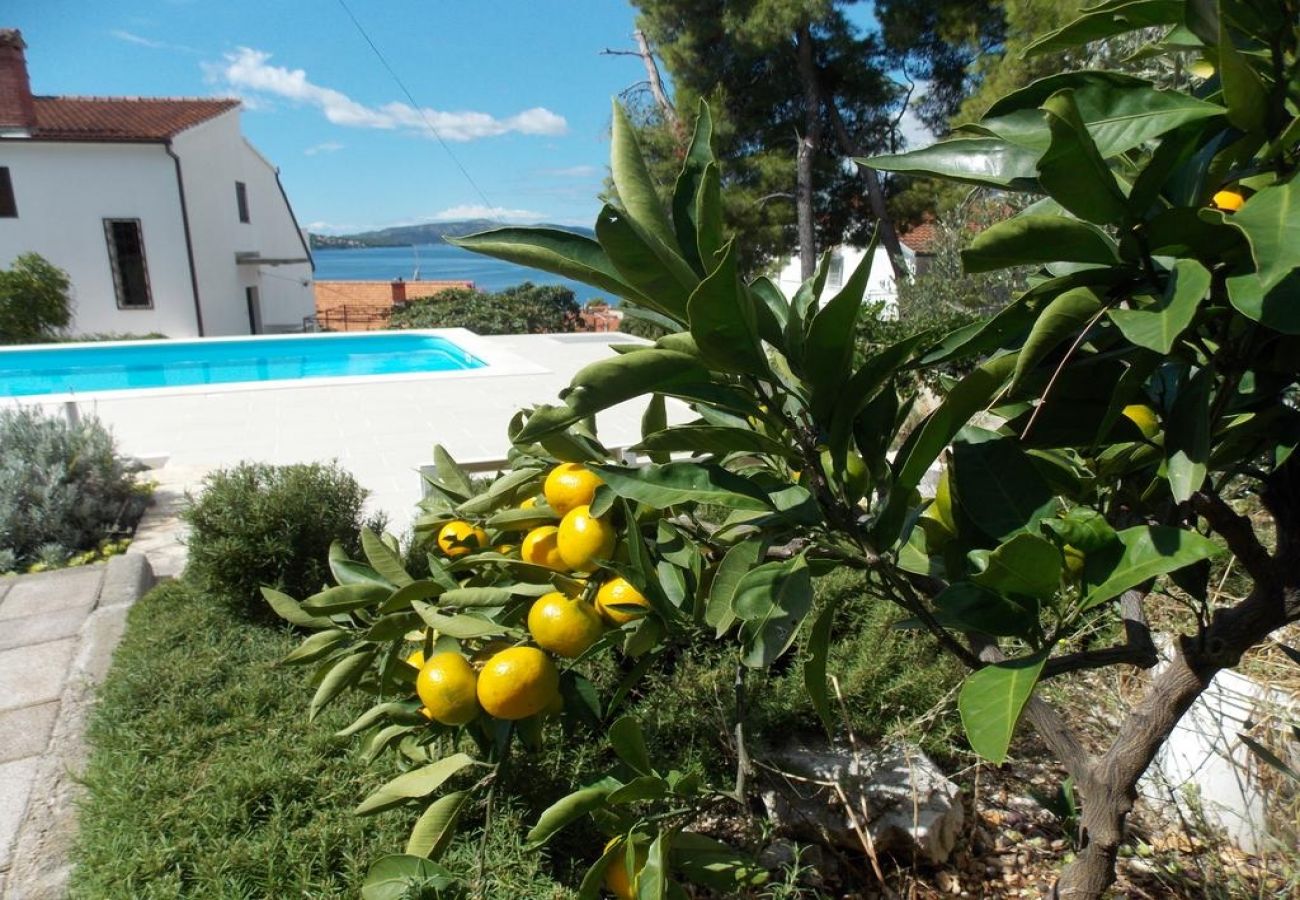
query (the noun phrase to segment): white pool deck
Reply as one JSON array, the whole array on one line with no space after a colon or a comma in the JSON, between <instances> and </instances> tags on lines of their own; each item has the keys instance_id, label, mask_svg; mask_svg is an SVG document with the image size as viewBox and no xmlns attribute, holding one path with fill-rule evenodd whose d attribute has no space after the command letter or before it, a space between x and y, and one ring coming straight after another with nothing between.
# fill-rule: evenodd
<instances>
[{"instance_id":1,"label":"white pool deck","mask_svg":"<svg viewBox=\"0 0 1300 900\"><path fill-rule=\"evenodd\" d=\"M434 444L441 443L460 462L486 466L504 460L508 451L507 424L518 409L552 401L581 367L611 355L610 343L640 341L619 332L481 337L495 349L530 364L499 375L480 373L468 378L442 373L421 377L351 379L346 383L313 384L310 379L290 384L246 385L171 393L139 392L106 393L76 402L80 415L95 415L111 428L124 454L162 463L161 480L173 487L196 488L206 472L246 460L278 464L336 460L371 492L369 508L386 512L392 529L399 532L408 527L422 488L419 467L431 463ZM612 449L637 442L645 400L633 400L610 409L598 416L599 437ZM66 414L66 403L32 397L0 402L41 407L54 414ZM692 417L684 404L672 403L669 419L682 422Z\"/></svg>"}]
</instances>

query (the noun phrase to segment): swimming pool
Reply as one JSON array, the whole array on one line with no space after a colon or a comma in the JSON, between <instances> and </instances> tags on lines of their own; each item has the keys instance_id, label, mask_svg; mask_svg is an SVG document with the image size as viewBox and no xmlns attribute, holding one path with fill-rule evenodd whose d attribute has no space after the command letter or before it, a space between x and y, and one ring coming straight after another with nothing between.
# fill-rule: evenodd
<instances>
[{"instance_id":1,"label":"swimming pool","mask_svg":"<svg viewBox=\"0 0 1300 900\"><path fill-rule=\"evenodd\" d=\"M458 329L442 334L427 332L398 332L89 343L0 350L0 397L34 397L148 389L193 388L198 386L307 382L318 383L317 379L341 379L460 372L490 368L488 363L465 348L476 336Z\"/></svg>"}]
</instances>

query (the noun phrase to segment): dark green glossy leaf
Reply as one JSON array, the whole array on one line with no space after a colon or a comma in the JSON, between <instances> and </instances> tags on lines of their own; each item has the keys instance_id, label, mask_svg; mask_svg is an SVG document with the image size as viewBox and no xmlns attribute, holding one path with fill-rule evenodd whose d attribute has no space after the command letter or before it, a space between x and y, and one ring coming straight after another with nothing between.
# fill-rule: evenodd
<instances>
[{"instance_id":1,"label":"dark green glossy leaf","mask_svg":"<svg viewBox=\"0 0 1300 900\"><path fill-rule=\"evenodd\" d=\"M1020 595L1045 600L1051 600L1060 588L1062 564L1060 551L1047 540L1032 533L1021 533L1015 535L988 554L986 568L970 578L973 582L1006 595Z\"/></svg>"},{"instance_id":2,"label":"dark green glossy leaf","mask_svg":"<svg viewBox=\"0 0 1300 900\"><path fill-rule=\"evenodd\" d=\"M1057 536L1061 544L1070 546L1085 554L1100 550L1115 540L1116 533L1112 527L1098 511L1082 506L1075 506L1059 518L1043 520L1043 525Z\"/></svg>"},{"instance_id":3,"label":"dark green glossy leaf","mask_svg":"<svg viewBox=\"0 0 1300 900\"><path fill-rule=\"evenodd\" d=\"M678 245L685 259L701 275L707 274L707 269L702 263L698 237L700 224L697 202L704 179L706 168L714 162L711 148L712 122L708 106L701 100L698 105L694 132L675 186L672 205L674 230Z\"/></svg>"},{"instance_id":4,"label":"dark green glossy leaf","mask_svg":"<svg viewBox=\"0 0 1300 900\"><path fill-rule=\"evenodd\" d=\"M968 676L958 696L958 705L964 728L973 750L982 757L998 765L1004 762L1015 729L1040 675L1045 661L1044 657L1036 655L1026 658L1008 661L980 669Z\"/></svg>"},{"instance_id":5,"label":"dark green glossy leaf","mask_svg":"<svg viewBox=\"0 0 1300 900\"><path fill-rule=\"evenodd\" d=\"M623 785L611 778L596 786L584 788L569 794L557 801L545 810L527 836L527 846L532 849L542 846L557 832L579 818L604 806L608 795Z\"/></svg>"},{"instance_id":6,"label":"dark green glossy leaf","mask_svg":"<svg viewBox=\"0 0 1300 900\"><path fill-rule=\"evenodd\" d=\"M654 771L639 723L633 716L624 716L614 722L608 729L608 737L615 754L638 775L653 775Z\"/></svg>"},{"instance_id":7,"label":"dark green glossy leaf","mask_svg":"<svg viewBox=\"0 0 1300 900\"><path fill-rule=\"evenodd\" d=\"M964 516L989 537L1001 541L1018 532L1028 529L1037 530L1038 521L1054 512L1057 502L1051 489L1013 436L974 443L960 440L953 445L951 476L956 505Z\"/></svg>"},{"instance_id":8,"label":"dark green glossy leaf","mask_svg":"<svg viewBox=\"0 0 1300 900\"><path fill-rule=\"evenodd\" d=\"M746 374L764 374L767 370L767 361L760 342L753 303L737 272L737 250L734 241L727 246L721 261L708 277L703 280L691 295L687 307L691 334L704 357L714 366L724 371Z\"/></svg>"},{"instance_id":9,"label":"dark green glossy leaf","mask_svg":"<svg viewBox=\"0 0 1300 900\"><path fill-rule=\"evenodd\" d=\"M1181 259L1176 262L1166 290L1160 300L1149 305L1128 309L1111 309L1106 313L1128 340L1133 343L1161 354L1168 354L1180 336L1192 322L1202 300L1208 295L1211 279L1210 272L1196 260Z\"/></svg>"},{"instance_id":10,"label":"dark green glossy leaf","mask_svg":"<svg viewBox=\"0 0 1300 900\"><path fill-rule=\"evenodd\" d=\"M388 546L373 532L368 528L362 527L360 533L363 550L372 567L384 578L400 588L409 585L414 581L404 568L400 556Z\"/></svg>"},{"instance_id":11,"label":"dark green glossy leaf","mask_svg":"<svg viewBox=\"0 0 1300 900\"><path fill-rule=\"evenodd\" d=\"M763 551L763 543L755 538L737 544L729 549L719 564L711 583L704 615L705 623L714 628L719 638L737 621L733 609L734 595L742 577L757 565Z\"/></svg>"},{"instance_id":12,"label":"dark green glossy leaf","mask_svg":"<svg viewBox=\"0 0 1300 900\"><path fill-rule=\"evenodd\" d=\"M803 666L804 685L810 700L828 734L833 736L836 726L831 707L827 686L827 668L831 635L836 604L827 602L814 622L807 644L807 657Z\"/></svg>"},{"instance_id":13,"label":"dark green glossy leaf","mask_svg":"<svg viewBox=\"0 0 1300 900\"><path fill-rule=\"evenodd\" d=\"M1202 487L1208 471L1211 426L1210 391L1212 377L1206 369L1200 369L1180 385L1167 423L1165 445L1167 477L1174 500L1180 503L1185 502Z\"/></svg>"},{"instance_id":14,"label":"dark green glossy leaf","mask_svg":"<svg viewBox=\"0 0 1300 900\"><path fill-rule=\"evenodd\" d=\"M624 281L598 242L585 236L557 229L533 227L505 227L461 237L446 237L448 242L474 252L530 268L538 269L591 285L616 296L642 301L639 293Z\"/></svg>"},{"instance_id":15,"label":"dark green glossy leaf","mask_svg":"<svg viewBox=\"0 0 1300 900\"><path fill-rule=\"evenodd\" d=\"M309 722L346 689L357 682L364 674L374 659L375 651L371 649L347 655L329 665L327 672L321 678L318 673L319 682L315 693L309 706Z\"/></svg>"},{"instance_id":16,"label":"dark green glossy leaf","mask_svg":"<svg viewBox=\"0 0 1300 900\"><path fill-rule=\"evenodd\" d=\"M356 814L365 815L387 809L411 799L428 796L440 787L449 779L467 767L476 764L476 759L464 753L456 753L431 764L398 776L373 793L357 807Z\"/></svg>"},{"instance_id":17,"label":"dark green glossy leaf","mask_svg":"<svg viewBox=\"0 0 1300 900\"><path fill-rule=\"evenodd\" d=\"M868 159L855 159L857 163L879 170L948 179L970 184L1021 191L1033 191L1038 189L1036 164L1039 152L998 138L979 137L948 139L905 154L879 156Z\"/></svg>"},{"instance_id":18,"label":"dark green glossy leaf","mask_svg":"<svg viewBox=\"0 0 1300 900\"><path fill-rule=\"evenodd\" d=\"M963 265L967 272L976 273L1010 267L1061 261L1109 265L1119 262L1116 245L1102 230L1090 224L1076 220L1051 216L1019 216L996 224L977 235L968 248L961 253Z\"/></svg>"},{"instance_id":19,"label":"dark green glossy leaf","mask_svg":"<svg viewBox=\"0 0 1300 900\"><path fill-rule=\"evenodd\" d=\"M611 177L622 207L644 232L658 240L665 247L672 248L676 242L674 233L647 168L636 137L636 131L621 104L615 101L613 105L611 136Z\"/></svg>"},{"instance_id":20,"label":"dark green glossy leaf","mask_svg":"<svg viewBox=\"0 0 1300 900\"><path fill-rule=\"evenodd\" d=\"M456 825L470 795L466 790L445 795L429 806L417 821L409 837L405 852L409 855L438 859L455 834Z\"/></svg>"},{"instance_id":21,"label":"dark green glossy leaf","mask_svg":"<svg viewBox=\"0 0 1300 900\"><path fill-rule=\"evenodd\" d=\"M270 605L275 613L289 623L300 627L317 629L322 628L329 628L335 624L328 616L314 615L303 610L301 605L297 600L282 592L266 587L261 587L261 592L264 598Z\"/></svg>"},{"instance_id":22,"label":"dark green glossy leaf","mask_svg":"<svg viewBox=\"0 0 1300 900\"><path fill-rule=\"evenodd\" d=\"M1031 42L1024 50L1024 55L1029 56L1072 49L1091 42L1153 26L1177 24L1183 22L1184 0L1113 0L1086 10L1070 23Z\"/></svg>"},{"instance_id":23,"label":"dark green glossy leaf","mask_svg":"<svg viewBox=\"0 0 1300 900\"><path fill-rule=\"evenodd\" d=\"M996 636L1013 636L1026 637L1032 634L1038 621L1030 608L1006 597L993 590L968 581L958 581L949 585L934 600L936 618L945 626L961 630L974 631Z\"/></svg>"},{"instance_id":24,"label":"dark green glossy leaf","mask_svg":"<svg viewBox=\"0 0 1300 900\"><path fill-rule=\"evenodd\" d=\"M1041 312L1031 328L1018 357L1014 375L1009 389L1013 394L1028 375L1033 372L1038 363L1061 344L1074 339L1083 329L1096 320L1103 307L1102 300L1092 288L1076 288L1064 292L1051 301Z\"/></svg>"},{"instance_id":25,"label":"dark green glossy leaf","mask_svg":"<svg viewBox=\"0 0 1300 900\"><path fill-rule=\"evenodd\" d=\"M1101 225L1118 223L1126 214L1126 199L1109 168L1103 159L1080 115L1072 90L1065 90L1047 99L1043 106L1051 136L1050 146L1038 162L1040 184L1047 193L1067 210L1083 220Z\"/></svg>"},{"instance_id":26,"label":"dark green glossy leaf","mask_svg":"<svg viewBox=\"0 0 1300 900\"><path fill-rule=\"evenodd\" d=\"M642 417L641 425L642 443L652 435L668 429L667 411L664 395L656 393L651 398ZM651 462L661 464L671 461L671 457L668 452L659 450L650 450L649 455Z\"/></svg>"},{"instance_id":27,"label":"dark green glossy leaf","mask_svg":"<svg viewBox=\"0 0 1300 900\"><path fill-rule=\"evenodd\" d=\"M684 321L687 299L695 284L694 278L686 279L665 263L658 252L642 235L623 211L606 204L598 216L595 228L597 238L622 279L633 286L642 298L640 302L678 321Z\"/></svg>"},{"instance_id":28,"label":"dark green glossy leaf","mask_svg":"<svg viewBox=\"0 0 1300 900\"><path fill-rule=\"evenodd\" d=\"M813 386L815 398L818 394L832 394L844 385L851 376L857 324L873 261L878 238L878 230L874 233L862 260L837 294L814 314L808 326L805 344L804 373Z\"/></svg>"},{"instance_id":29,"label":"dark green glossy leaf","mask_svg":"<svg viewBox=\"0 0 1300 900\"><path fill-rule=\"evenodd\" d=\"M735 615L743 621L741 629L746 645L741 661L751 668L765 668L786 652L798 634L801 623L809 611L812 600L812 581L806 561L802 555L792 560L764 564L745 574L737 585L732 604Z\"/></svg>"},{"instance_id":30,"label":"dark green glossy leaf","mask_svg":"<svg viewBox=\"0 0 1300 900\"><path fill-rule=\"evenodd\" d=\"M1244 132L1262 132L1266 125L1270 104L1268 90L1247 56L1237 49L1225 24L1221 19L1217 47L1219 56L1218 71L1229 122Z\"/></svg>"},{"instance_id":31,"label":"dark green glossy leaf","mask_svg":"<svg viewBox=\"0 0 1300 900\"><path fill-rule=\"evenodd\" d=\"M715 465L684 462L635 468L600 466L595 467L605 481L619 496L659 509L690 502L714 503L732 509L767 510L772 508L768 497L750 480Z\"/></svg>"},{"instance_id":32,"label":"dark green glossy leaf","mask_svg":"<svg viewBox=\"0 0 1300 900\"><path fill-rule=\"evenodd\" d=\"M346 612L378 604L387 599L392 589L372 584L353 584L333 587L307 598L300 606L303 612L326 615L342 612Z\"/></svg>"},{"instance_id":33,"label":"dark green glossy leaf","mask_svg":"<svg viewBox=\"0 0 1300 900\"><path fill-rule=\"evenodd\" d=\"M1083 609L1091 608L1149 580L1219 554L1221 550L1215 543L1194 532L1167 526L1136 526L1116 533L1118 543L1104 550L1088 554L1085 563L1085 593Z\"/></svg>"},{"instance_id":34,"label":"dark green glossy leaf","mask_svg":"<svg viewBox=\"0 0 1300 900\"><path fill-rule=\"evenodd\" d=\"M629 449L636 451L685 451L697 453L725 454L733 452L752 452L784 455L787 451L787 446L759 432L742 428L704 425L685 425L664 430L646 436L640 443Z\"/></svg>"}]
</instances>

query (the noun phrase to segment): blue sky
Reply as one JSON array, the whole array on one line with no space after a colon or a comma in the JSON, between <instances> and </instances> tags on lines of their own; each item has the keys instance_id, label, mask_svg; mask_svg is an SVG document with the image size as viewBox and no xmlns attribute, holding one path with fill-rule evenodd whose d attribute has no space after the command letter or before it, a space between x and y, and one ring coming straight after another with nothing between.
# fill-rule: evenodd
<instances>
[{"instance_id":1,"label":"blue sky","mask_svg":"<svg viewBox=\"0 0 1300 900\"><path fill-rule=\"evenodd\" d=\"M301 223L317 230L339 232L441 219L487 216L505 221L591 224L608 154L609 99L645 76L637 57L600 56L601 49L630 47L635 11L623 0L349 0L349 6L422 109L415 110L336 0L8 0L0 24L22 29L35 94L243 97L243 132L279 169ZM424 119L432 122L466 173L430 133Z\"/></svg>"}]
</instances>

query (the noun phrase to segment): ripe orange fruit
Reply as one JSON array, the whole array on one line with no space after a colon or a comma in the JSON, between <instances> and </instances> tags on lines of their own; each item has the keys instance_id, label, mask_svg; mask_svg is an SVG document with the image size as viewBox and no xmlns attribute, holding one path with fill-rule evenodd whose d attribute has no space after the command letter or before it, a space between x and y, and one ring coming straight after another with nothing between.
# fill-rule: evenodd
<instances>
[{"instance_id":1,"label":"ripe orange fruit","mask_svg":"<svg viewBox=\"0 0 1300 900\"><path fill-rule=\"evenodd\" d=\"M489 544L488 536L482 528L462 520L454 520L445 524L439 532L437 542L439 547L445 555L451 558L460 557L472 552L471 547L457 542L464 542L476 544L475 549L481 549Z\"/></svg>"},{"instance_id":2,"label":"ripe orange fruit","mask_svg":"<svg viewBox=\"0 0 1300 900\"><path fill-rule=\"evenodd\" d=\"M490 659L479 674L477 688L478 701L489 714L499 719L516 720L532 716L548 708L558 695L559 673L551 659L540 649L525 646L509 648L498 653Z\"/></svg>"},{"instance_id":3,"label":"ripe orange fruit","mask_svg":"<svg viewBox=\"0 0 1300 900\"><path fill-rule=\"evenodd\" d=\"M580 598L570 598L559 592L551 592L540 597L532 604L527 619L528 629L534 640L540 647L564 658L574 658L580 655L598 640L603 630L603 624L599 615L591 604Z\"/></svg>"},{"instance_id":4,"label":"ripe orange fruit","mask_svg":"<svg viewBox=\"0 0 1300 900\"><path fill-rule=\"evenodd\" d=\"M585 573L593 572L597 567L597 560L612 558L617 534L607 518L592 516L586 504L575 507L565 514L559 526L557 540L559 553L565 565L573 571Z\"/></svg>"},{"instance_id":5,"label":"ripe orange fruit","mask_svg":"<svg viewBox=\"0 0 1300 900\"><path fill-rule=\"evenodd\" d=\"M521 545L521 559L527 562L559 570L565 566L558 549L558 528L554 526L541 526L528 532Z\"/></svg>"},{"instance_id":6,"label":"ripe orange fruit","mask_svg":"<svg viewBox=\"0 0 1300 900\"><path fill-rule=\"evenodd\" d=\"M600 616L612 625L619 625L641 618L649 612L650 604L644 595L630 583L621 577L615 577L605 582L596 593L595 605ZM643 608L640 612L617 608L623 606L635 606Z\"/></svg>"},{"instance_id":7,"label":"ripe orange fruit","mask_svg":"<svg viewBox=\"0 0 1300 900\"><path fill-rule=\"evenodd\" d=\"M1213 207L1222 211L1231 213L1239 210L1245 201L1244 195L1233 189L1223 189L1213 195L1211 203Z\"/></svg>"},{"instance_id":8,"label":"ripe orange fruit","mask_svg":"<svg viewBox=\"0 0 1300 900\"><path fill-rule=\"evenodd\" d=\"M476 698L478 677L468 660L456 652L441 652L433 655L422 667L416 681L417 693L433 719L443 724L457 726L466 724L478 715L479 709Z\"/></svg>"},{"instance_id":9,"label":"ripe orange fruit","mask_svg":"<svg viewBox=\"0 0 1300 900\"><path fill-rule=\"evenodd\" d=\"M582 465L573 463L562 463L549 473L544 483L543 490L547 502L556 512L562 516L578 506L589 505L593 499L596 488L603 482L599 476Z\"/></svg>"},{"instance_id":10,"label":"ripe orange fruit","mask_svg":"<svg viewBox=\"0 0 1300 900\"><path fill-rule=\"evenodd\" d=\"M648 851L645 846L639 844L634 846L634 861L632 877L630 877L627 869L625 853L618 854L609 863L605 871L604 887L619 900L635 900L640 873L647 861ZM606 853L614 846L623 844L624 839L620 836L612 839L605 846Z\"/></svg>"}]
</instances>

